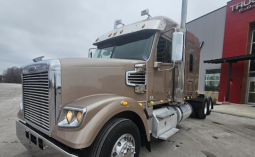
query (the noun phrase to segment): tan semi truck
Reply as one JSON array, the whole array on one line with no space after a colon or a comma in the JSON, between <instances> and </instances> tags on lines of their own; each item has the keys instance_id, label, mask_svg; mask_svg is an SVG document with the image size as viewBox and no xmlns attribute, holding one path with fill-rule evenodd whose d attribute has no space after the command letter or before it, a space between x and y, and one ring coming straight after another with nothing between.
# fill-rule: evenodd
<instances>
[{"instance_id":1,"label":"tan semi truck","mask_svg":"<svg viewBox=\"0 0 255 157\"><path fill-rule=\"evenodd\" d=\"M211 99L197 94L200 52L198 38L172 20L166 17L154 17L117 28L121 21L115 21L115 29L97 38L94 44L97 48L93 55L89 52L90 58L74 58L49 60L35 59L33 63L23 67L22 76L22 101L16 123L17 136L23 145L35 156L77 156L100 157L139 157L140 146L145 146L151 152L150 143L152 137L164 141L177 132L177 124L190 116L197 117L203 119L210 113L213 105ZM141 13L148 14L148 9Z\"/></svg>"}]
</instances>

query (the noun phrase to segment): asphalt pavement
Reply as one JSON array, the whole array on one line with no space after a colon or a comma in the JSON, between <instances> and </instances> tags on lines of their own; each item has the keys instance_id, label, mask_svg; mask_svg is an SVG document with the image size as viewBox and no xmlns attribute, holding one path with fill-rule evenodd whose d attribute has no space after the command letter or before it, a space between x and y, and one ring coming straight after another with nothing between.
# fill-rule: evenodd
<instances>
[{"instance_id":1,"label":"asphalt pavement","mask_svg":"<svg viewBox=\"0 0 255 157\"><path fill-rule=\"evenodd\" d=\"M255 120L244 116L235 116L227 114L212 112L210 116L207 116L205 120L189 118L178 125L180 131L166 141L164 141L153 139L151 143L152 152L148 152L145 148L141 147L140 157L253 157L255 152ZM21 101L21 85L13 84L0 84L0 104L1 112L0 117L2 121L0 124L0 157L32 157L29 153L16 137L16 129L15 125L16 115L19 109L19 105Z\"/></svg>"}]
</instances>

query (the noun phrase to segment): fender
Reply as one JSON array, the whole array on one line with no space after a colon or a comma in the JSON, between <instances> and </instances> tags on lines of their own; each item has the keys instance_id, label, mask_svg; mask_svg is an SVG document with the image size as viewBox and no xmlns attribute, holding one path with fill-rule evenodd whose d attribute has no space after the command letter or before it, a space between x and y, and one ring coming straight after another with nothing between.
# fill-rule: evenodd
<instances>
[{"instance_id":1,"label":"fender","mask_svg":"<svg viewBox=\"0 0 255 157\"><path fill-rule=\"evenodd\" d=\"M70 147L75 149L79 149L89 147L93 142L99 132L102 128L105 123L113 117L119 113L126 111L130 111L136 113L140 117L143 122L147 137L147 140L150 141L150 134L148 130L148 126L147 119L142 107L133 99L126 97L116 95L112 94L100 94L96 95L93 95L81 98L67 105L71 107L83 107L87 109L87 111L85 115L82 123L80 127L74 128L61 128L56 125L52 133L52 138L53 138ZM121 101L128 101L128 105L126 106L121 105Z\"/></svg>"}]
</instances>

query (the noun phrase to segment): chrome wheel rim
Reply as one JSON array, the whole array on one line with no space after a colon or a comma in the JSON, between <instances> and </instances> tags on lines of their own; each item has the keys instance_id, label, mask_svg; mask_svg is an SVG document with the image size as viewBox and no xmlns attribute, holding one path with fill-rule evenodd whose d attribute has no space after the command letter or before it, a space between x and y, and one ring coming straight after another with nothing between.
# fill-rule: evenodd
<instances>
[{"instance_id":1,"label":"chrome wheel rim","mask_svg":"<svg viewBox=\"0 0 255 157\"><path fill-rule=\"evenodd\" d=\"M209 111L211 111L212 107L212 102L210 100L209 107Z\"/></svg>"},{"instance_id":2,"label":"chrome wheel rim","mask_svg":"<svg viewBox=\"0 0 255 157\"><path fill-rule=\"evenodd\" d=\"M204 111L205 116L207 113L207 101L205 104Z\"/></svg>"},{"instance_id":3,"label":"chrome wheel rim","mask_svg":"<svg viewBox=\"0 0 255 157\"><path fill-rule=\"evenodd\" d=\"M116 141L114 145L111 153L111 157L134 157L135 153L135 140L131 134L125 134L123 135Z\"/></svg>"}]
</instances>

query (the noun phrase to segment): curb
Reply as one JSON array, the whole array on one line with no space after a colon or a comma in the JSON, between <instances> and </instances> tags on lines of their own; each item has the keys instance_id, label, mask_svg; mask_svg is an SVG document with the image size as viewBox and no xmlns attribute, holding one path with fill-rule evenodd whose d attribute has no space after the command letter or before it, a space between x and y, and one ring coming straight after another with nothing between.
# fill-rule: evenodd
<instances>
[{"instance_id":1,"label":"curb","mask_svg":"<svg viewBox=\"0 0 255 157\"><path fill-rule=\"evenodd\" d=\"M212 112L224 114L235 116L248 118L253 119L255 119L255 116L251 116L240 114L229 113L225 112L212 110Z\"/></svg>"}]
</instances>

